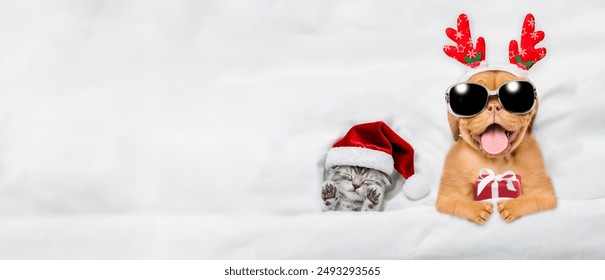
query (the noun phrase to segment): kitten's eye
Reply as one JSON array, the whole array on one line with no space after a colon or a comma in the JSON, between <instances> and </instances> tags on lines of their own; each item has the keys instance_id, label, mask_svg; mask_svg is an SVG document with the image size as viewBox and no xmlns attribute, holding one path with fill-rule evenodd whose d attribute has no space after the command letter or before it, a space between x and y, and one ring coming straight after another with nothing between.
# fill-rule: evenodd
<instances>
[{"instance_id":1,"label":"kitten's eye","mask_svg":"<svg viewBox=\"0 0 605 280\"><path fill-rule=\"evenodd\" d=\"M339 178L345 180L352 181L353 179L353 177L349 174L345 173L341 171L338 171L334 174Z\"/></svg>"},{"instance_id":2,"label":"kitten's eye","mask_svg":"<svg viewBox=\"0 0 605 280\"><path fill-rule=\"evenodd\" d=\"M375 183L374 181L370 180L364 180L363 183L365 185L369 185Z\"/></svg>"}]
</instances>

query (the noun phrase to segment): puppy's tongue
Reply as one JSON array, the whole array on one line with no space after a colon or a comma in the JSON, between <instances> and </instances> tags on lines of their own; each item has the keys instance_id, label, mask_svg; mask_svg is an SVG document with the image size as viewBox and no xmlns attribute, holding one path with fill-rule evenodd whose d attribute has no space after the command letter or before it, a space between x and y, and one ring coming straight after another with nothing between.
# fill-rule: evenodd
<instances>
[{"instance_id":1,"label":"puppy's tongue","mask_svg":"<svg viewBox=\"0 0 605 280\"><path fill-rule=\"evenodd\" d=\"M494 155L499 154L507 148L509 143L505 131L501 126L497 125L493 125L488 127L486 131L481 135L481 146L483 150L490 154Z\"/></svg>"}]
</instances>

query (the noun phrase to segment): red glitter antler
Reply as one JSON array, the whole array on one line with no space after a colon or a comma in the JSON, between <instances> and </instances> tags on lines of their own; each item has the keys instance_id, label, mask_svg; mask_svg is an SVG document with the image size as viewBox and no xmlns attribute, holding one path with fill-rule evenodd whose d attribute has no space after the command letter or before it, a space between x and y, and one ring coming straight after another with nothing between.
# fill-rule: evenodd
<instances>
[{"instance_id":1,"label":"red glitter antler","mask_svg":"<svg viewBox=\"0 0 605 280\"><path fill-rule=\"evenodd\" d=\"M534 49L535 45L542 41L545 35L543 31L535 31L535 21L534 17L531 13L526 15L521 34L520 49L516 40L511 40L509 46L509 55L510 63L517 66L522 69L529 70L535 63L543 58L546 54L546 49L542 48Z\"/></svg>"},{"instance_id":2,"label":"red glitter antler","mask_svg":"<svg viewBox=\"0 0 605 280\"><path fill-rule=\"evenodd\" d=\"M479 37L475 48L471 35L469 21L466 14L460 14L457 21L457 30L450 28L446 28L446 35L457 44L456 46L450 45L446 45L443 50L447 55L472 68L476 67L486 58L485 49L485 42L483 38Z\"/></svg>"}]
</instances>

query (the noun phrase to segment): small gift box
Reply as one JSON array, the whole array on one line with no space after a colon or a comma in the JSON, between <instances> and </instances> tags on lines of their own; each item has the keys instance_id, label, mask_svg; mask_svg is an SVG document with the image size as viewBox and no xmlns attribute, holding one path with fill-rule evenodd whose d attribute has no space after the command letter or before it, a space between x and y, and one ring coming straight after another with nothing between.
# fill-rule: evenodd
<instances>
[{"instance_id":1,"label":"small gift box","mask_svg":"<svg viewBox=\"0 0 605 280\"><path fill-rule=\"evenodd\" d=\"M484 168L479 171L480 174L474 186L474 197L476 201L500 198L506 198L510 199L519 197L521 193L521 177L518 175L511 171L507 171L502 174L496 175L492 169Z\"/></svg>"}]
</instances>

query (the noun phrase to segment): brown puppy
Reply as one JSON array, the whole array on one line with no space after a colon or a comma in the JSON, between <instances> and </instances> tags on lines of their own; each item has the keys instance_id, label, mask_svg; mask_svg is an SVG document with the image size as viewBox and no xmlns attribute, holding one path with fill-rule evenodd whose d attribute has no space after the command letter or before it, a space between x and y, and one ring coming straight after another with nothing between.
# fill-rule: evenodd
<instances>
[{"instance_id":1,"label":"brown puppy","mask_svg":"<svg viewBox=\"0 0 605 280\"><path fill-rule=\"evenodd\" d=\"M485 167L493 169L497 175L510 170L522 176L521 194L519 198L510 200L499 201L497 210L504 220L509 223L525 215L554 208L557 202L551 180L545 168L542 155L537 142L531 132L531 128L537 112L537 104L530 113L521 115L513 114L502 108L496 96L491 96L486 108L479 114L472 117L460 118L448 113L448 118L455 141L448 154L444 166L436 206L439 212L465 218L478 224L484 224L489 218L493 211L492 202L476 202L473 198L473 187L480 169ZM506 130L509 144L505 150L496 155L488 154L481 146L481 136L490 126L495 124ZM486 71L473 75L468 81L483 85L490 90L495 90L508 81L524 79L507 72L501 71Z\"/></svg>"}]
</instances>

